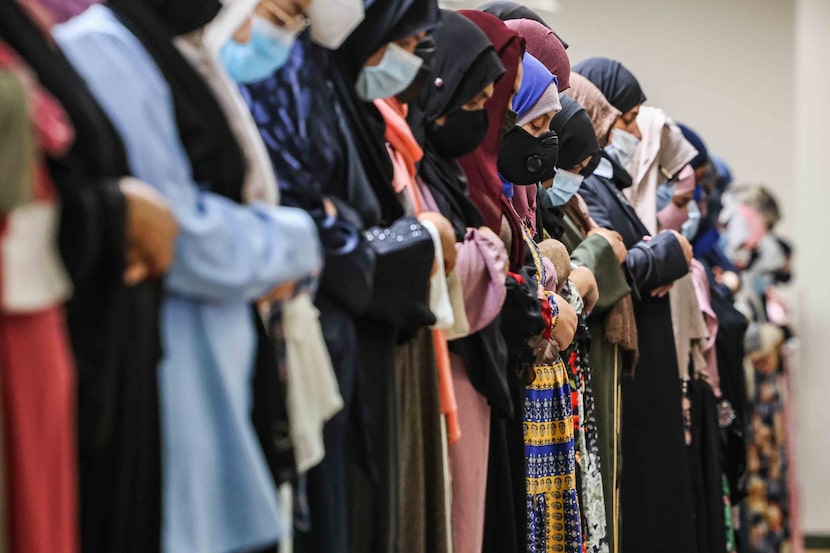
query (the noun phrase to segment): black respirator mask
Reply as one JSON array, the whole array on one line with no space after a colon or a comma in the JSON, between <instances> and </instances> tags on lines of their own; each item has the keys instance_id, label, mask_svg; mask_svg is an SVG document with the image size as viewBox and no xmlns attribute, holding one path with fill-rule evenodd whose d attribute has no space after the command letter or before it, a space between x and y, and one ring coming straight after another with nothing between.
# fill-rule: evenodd
<instances>
[{"instance_id":1,"label":"black respirator mask","mask_svg":"<svg viewBox=\"0 0 830 553\"><path fill-rule=\"evenodd\" d=\"M504 136L499 152L498 161L498 169L502 176L510 182L516 185L532 185L549 179L554 176L558 159L559 140L555 132L548 131L536 138L521 127L517 126Z\"/></svg>"}]
</instances>

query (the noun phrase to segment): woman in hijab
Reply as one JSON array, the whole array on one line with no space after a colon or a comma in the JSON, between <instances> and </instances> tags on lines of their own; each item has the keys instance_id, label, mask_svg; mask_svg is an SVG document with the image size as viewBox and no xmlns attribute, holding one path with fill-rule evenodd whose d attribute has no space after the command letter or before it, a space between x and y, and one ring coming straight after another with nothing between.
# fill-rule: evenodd
<instances>
[{"instance_id":1,"label":"woman in hijab","mask_svg":"<svg viewBox=\"0 0 830 553\"><path fill-rule=\"evenodd\" d=\"M720 440L715 438L720 435L715 397L718 384L717 366L708 366L714 359L717 334L717 320L710 303L709 287L704 268L697 259L692 259L690 273L677 281L669 292L675 342L681 379L683 383L683 408L694 495L698 544L705 550L722 547L727 538L726 526L723 514L723 490ZM669 194L659 194L665 185L658 186L657 217L661 228L681 229L689 215L688 209L695 187L695 174L690 165L686 165L679 173L676 183L672 183L671 188L675 190L674 197ZM665 149L672 151L671 142Z\"/></svg>"},{"instance_id":2,"label":"woman in hijab","mask_svg":"<svg viewBox=\"0 0 830 553\"><path fill-rule=\"evenodd\" d=\"M26 9L38 15L38 25L14 2L0 2L0 36L25 60L41 84L62 104L73 134L71 148L44 153L53 184L61 200L60 246L63 262L72 280L73 294L65 309L77 373L77 394L80 480L81 544L84 551L158 551L160 544L160 455L156 369L160 353L157 328L158 284L147 280L162 275L172 261L177 224L151 187L130 178L121 140L83 81L46 34L48 26L84 11L90 2L26 3Z\"/></svg>"},{"instance_id":3,"label":"woman in hijab","mask_svg":"<svg viewBox=\"0 0 830 553\"><path fill-rule=\"evenodd\" d=\"M504 553L526 551L526 497L521 412L524 390L523 382L507 362L516 346L511 341L521 344L543 325L535 287L524 286L520 280L508 276L506 301L498 318L479 332L452 343L452 351L463 357L468 374L475 388L487 398L491 406L490 437L488 452L485 518L482 551ZM487 226L497 232L502 230L502 220L510 235L504 241L509 245L510 267L518 271L524 265L525 251L521 225L512 207L502 193L502 185L497 166L498 153L505 127L512 129L516 120L509 117L511 102L521 83L521 60L524 49L523 39L496 17L479 11L461 10L460 14L473 22L487 35L505 69L505 75L495 83L492 97L485 105L489 123L487 133L479 148L459 160L468 181L470 198L479 209ZM507 334L504 329L516 331Z\"/></svg>"},{"instance_id":4,"label":"woman in hijab","mask_svg":"<svg viewBox=\"0 0 830 553\"><path fill-rule=\"evenodd\" d=\"M241 206L247 164L220 106L211 90L173 45L174 35L184 35L205 26L219 12L220 4L208 0L184 5L168 2L110 2L110 7L96 6L56 30L56 36L120 132L134 173L156 187L169 201L182 230L176 245L177 258L166 277L162 320L164 357L159 368L163 449L163 551L259 549L275 544L285 530L279 526L278 497L266 454L259 442L254 420L263 406L254 401L252 381L262 390L257 367L272 361L259 357L268 349L253 302L281 298L280 284L308 276L319 269L320 256L300 253L319 249L311 219L300 210L259 205ZM147 109L135 111L136 102ZM271 396L271 409L278 396Z\"/></svg>"},{"instance_id":5,"label":"woman in hijab","mask_svg":"<svg viewBox=\"0 0 830 553\"><path fill-rule=\"evenodd\" d=\"M633 185L625 191L626 195L635 208L641 219L652 234L657 232L659 215L656 210L657 186L665 181L665 174L675 178L685 166L696 157L697 148L685 138L677 124L661 109L651 106L642 106L637 117L637 125L641 132L642 138L627 168L633 179ZM694 193L695 180L684 179L684 184L690 183ZM687 204L692 198L692 194L688 194ZM661 228L675 228L663 224ZM683 208L688 213L688 209L684 203ZM691 241L694 236L686 237ZM676 230L680 231L679 224Z\"/></svg>"},{"instance_id":6,"label":"woman in hijab","mask_svg":"<svg viewBox=\"0 0 830 553\"><path fill-rule=\"evenodd\" d=\"M622 113L611 105L599 89L590 81L578 73L572 72L569 81L571 86L565 93L580 103L589 115L594 128L599 147L603 148L607 145L611 131Z\"/></svg>"},{"instance_id":7,"label":"woman in hijab","mask_svg":"<svg viewBox=\"0 0 830 553\"><path fill-rule=\"evenodd\" d=\"M356 551L380 551L402 535L397 526L403 515L400 511L406 498L400 498L401 462L397 446L399 405L396 399L397 382L393 365L394 347L397 342L408 340L417 329L434 323L435 319L427 307L427 291L434 250L417 251L407 254L410 267L382 265L379 258L374 275L374 288L368 312L357 319L358 363L355 401L359 414L347 438L352 442L348 460L351 546ZM403 92L410 86L423 62L413 51L421 39L438 25L440 13L435 0L404 0L392 4L376 3L367 8L365 19L337 51L333 82L337 97L345 118L344 133L355 145L365 177L380 208L378 216L362 218L365 226L404 224L416 234L424 230L415 219L401 219L403 211L392 184L393 173L385 142L385 125L381 114L371 102ZM437 542L447 535L448 529L439 523L431 535ZM417 536L403 545L419 547ZM386 78L381 81L369 80L379 72ZM335 195L346 200L352 199L334 189ZM369 82L383 82L383 86L364 86ZM389 305L397 306L390 318ZM378 517L366 516L373 511Z\"/></svg>"},{"instance_id":8,"label":"woman in hijab","mask_svg":"<svg viewBox=\"0 0 830 553\"><path fill-rule=\"evenodd\" d=\"M681 393L671 322L671 311L665 288L688 272L691 250L687 240L679 233L668 231L652 237L622 193L632 182L624 167L632 156L639 140L636 115L645 97L635 77L618 62L604 58L593 58L576 65L574 70L589 79L622 114L611 133L611 140L596 171L583 182L579 192L589 207L590 215L599 225L619 232L628 250L626 266L635 295L635 313L637 322L639 359L635 379L625 379L622 388L622 487L621 503L623 534L618 544L623 550L654 551L671 549L691 552L696 549L691 486L680 405ZM661 451L660 457L653 455L654 450Z\"/></svg>"},{"instance_id":9,"label":"woman in hijab","mask_svg":"<svg viewBox=\"0 0 830 553\"><path fill-rule=\"evenodd\" d=\"M521 83L522 59L524 52L524 41L518 33L509 29L494 16L473 10L459 10L461 14L470 19L485 32L499 56L506 71L504 76L495 85L492 97L485 106L490 124L481 146L470 154L459 159L469 183L470 198L479 209L487 226L496 233L501 233L503 218L510 231L509 248L511 269L517 269L524 264L524 244L521 233L521 224L510 202L502 193L503 184L498 172L497 161L505 126L510 130L516 121L506 121L507 114L512 114L512 98L517 92Z\"/></svg>"},{"instance_id":10,"label":"woman in hijab","mask_svg":"<svg viewBox=\"0 0 830 553\"><path fill-rule=\"evenodd\" d=\"M417 328L433 321L426 317L426 289L433 255L411 254L412 270L395 267L396 274L379 273L374 254L362 233L371 227L378 235L405 213L393 186L393 168L387 151L383 118L371 101L403 92L419 70L410 63L419 38L436 26L440 16L436 1L401 0L391 3L369 3L362 22L333 53L312 42L308 36L300 36L285 67L264 81L247 85L242 89L272 158L285 203L303 208L314 217L326 251L326 262L316 303L322 314L323 330L346 407L325 426L326 459L308 475L313 530L297 542L307 551L345 552L350 549L371 551L384 546L395 533L398 478L392 434L396 426L392 359L401 321L411 320ZM395 313L367 316L367 312L384 311L384 304L395 305ZM427 232L416 220L406 220L419 232ZM391 298L377 295L379 289L394 293ZM396 85L390 88L376 86L383 82ZM404 295L403 290L423 290Z\"/></svg>"},{"instance_id":11,"label":"woman in hijab","mask_svg":"<svg viewBox=\"0 0 830 553\"><path fill-rule=\"evenodd\" d=\"M535 21L549 29L548 24L534 11L525 5L510 1L504 0L493 0L482 4L476 9L495 16L504 21L524 19ZM554 33L564 49L568 49L569 45Z\"/></svg>"},{"instance_id":12,"label":"woman in hijab","mask_svg":"<svg viewBox=\"0 0 830 553\"><path fill-rule=\"evenodd\" d=\"M523 59L522 84L513 100L513 108L517 114L516 126L505 135L500 152L499 167L504 185L504 195L509 198L521 221L530 231L532 235L536 235L536 211L537 183L548 180L555 168L557 151L556 140L549 131L550 122L557 111L561 109L555 77L537 60L531 55L526 53Z\"/></svg>"},{"instance_id":13,"label":"woman in hijab","mask_svg":"<svg viewBox=\"0 0 830 553\"><path fill-rule=\"evenodd\" d=\"M704 267L693 258L690 273L677 281L669 293L680 376L684 383L684 411L688 424L686 438L689 445L695 502L698 543L707 548L722 544L726 539L726 529L722 511L723 497L719 460L721 456L719 441L711 438L719 434L715 401L718 377L714 348L717 334L717 319L711 307L709 289ZM686 138L679 127L660 109L643 105L638 116L638 125L644 137L630 165L636 185L627 191L641 218L651 228L672 229L682 233L690 241L695 238L697 221L689 220L692 213L699 215L694 198L696 179L692 163L699 158L698 148L706 149L699 140L696 146ZM658 185L664 174L677 175L670 184Z\"/></svg>"},{"instance_id":14,"label":"woman in hijab","mask_svg":"<svg viewBox=\"0 0 830 553\"><path fill-rule=\"evenodd\" d=\"M563 338L558 322L560 309L569 309L575 315L565 299L554 293L560 290L551 260L544 256L533 240L534 230L522 228L523 236L529 256L529 275L545 290L538 295L544 313L553 313L544 326L544 331L532 341L536 351L521 367L527 371L524 404L532 406L523 413L525 456L527 517L526 530L528 550L552 550L555 544L564 545L566 551L581 551L582 541L574 464L567 461L552 467L540 461L552 455L567 459L574 458L574 427L568 373L558 351L570 345L573 334ZM522 85L512 101L518 115L517 124L504 138L499 157L499 168L504 180L522 183L546 180L554 173L556 143L547 144L542 141L553 135L548 129L554 114L560 107L554 76L536 59L526 53L523 62ZM536 198L536 184L519 188L512 202L519 207L522 220L535 227L536 214L533 208L516 202L517 198ZM552 500L550 483L558 481L557 489L566 498L563 504ZM555 437L538 431L541 427L555 426L559 429ZM556 405L551 414L537 407L544 404ZM567 264L567 255L562 247L563 258ZM552 519L563 522L559 524L550 524ZM561 274L562 286L567 277ZM545 148L554 150L553 156ZM515 145L523 142L521 149Z\"/></svg>"},{"instance_id":15,"label":"woman in hijab","mask_svg":"<svg viewBox=\"0 0 830 553\"><path fill-rule=\"evenodd\" d=\"M539 60L557 79L557 88L561 92L570 88L570 63L564 47L556 35L544 25L534 20L528 19L509 19L504 23L509 27L519 32L526 40L528 52ZM561 210L554 206L541 187L537 187L536 207L537 221L535 225L537 241L541 241L546 237L561 238L563 227Z\"/></svg>"},{"instance_id":16,"label":"woman in hijab","mask_svg":"<svg viewBox=\"0 0 830 553\"><path fill-rule=\"evenodd\" d=\"M232 129L252 169L246 176L245 191L246 199L275 204L278 191L268 155L249 110L236 87L227 78L214 52L218 53L229 73L236 79L246 80L252 71L272 73L284 63L297 34L306 28L308 20L301 12L307 7L290 0L224 0L222 11L204 32L198 31L177 40L177 46L211 86L232 124ZM302 475L324 458L323 424L342 408L342 401L320 327L319 312L312 304L312 291L318 283L314 280L305 282L296 288L293 297L272 305L269 324L277 348L285 354L284 372L280 374L286 383L286 407L297 473ZM308 401L308 389L316 390L313 401ZM287 14L297 11L301 14L292 17Z\"/></svg>"},{"instance_id":17,"label":"woman in hijab","mask_svg":"<svg viewBox=\"0 0 830 553\"><path fill-rule=\"evenodd\" d=\"M565 231L562 240L567 247L574 265L588 269L596 276L599 300L585 317L591 345L576 340L580 355L579 366L584 375L582 380L583 412L580 418L585 450L581 456L584 524L583 532L590 551L606 551L613 546L614 514L615 498L612 489L616 437L614 392L617 386L607 375L616 375L615 368L626 364L630 366L636 353L636 329L629 287L622 266L627 252L617 232L599 228L590 216L584 201L576 192L584 175L590 173L599 150L591 120L583 107L570 97L563 95L561 99L563 109L552 119L551 128L560 138L559 167L551 187L544 192L554 204L563 208ZM590 347L590 366L585 354ZM602 377L592 379L592 373Z\"/></svg>"},{"instance_id":18,"label":"woman in hijab","mask_svg":"<svg viewBox=\"0 0 830 553\"><path fill-rule=\"evenodd\" d=\"M504 23L510 28L519 32L524 38L526 42L527 52L533 56L545 66L557 79L557 88L559 92L564 92L570 88L571 65L566 50L553 31L541 23L531 19L510 19Z\"/></svg>"},{"instance_id":19,"label":"woman in hijab","mask_svg":"<svg viewBox=\"0 0 830 553\"><path fill-rule=\"evenodd\" d=\"M416 216L433 236L435 248L435 265L430 283L430 310L437 316L433 328L407 329L415 337L396 347L395 358L398 397L397 452L400 463L397 540L400 551L444 551L451 542L448 510L451 506L447 491L448 477L443 468L448 461L448 446L458 442L461 432L445 332L466 332L466 317L455 270L457 233L452 223L441 214L418 174L418 164L424 159L424 152L406 118L410 111L420 119L424 117L418 97L425 89L442 92L451 90L460 74L450 73L441 88L434 84L439 75L444 75L444 61L439 54L447 52L445 41L453 36L453 17L464 20L453 12L442 12L441 47L434 36L423 39L414 51L425 60L417 77L407 89L396 96L375 100L374 104L383 116L386 127L387 148L394 167L393 186L409 216ZM475 100L483 91L473 89L477 84L485 89L493 85L474 78L470 90L471 106L482 105L487 96ZM502 70L494 53L496 64L492 79ZM424 125L418 120L418 136L424 137ZM442 433L442 418L446 424L446 433ZM451 210L447 210L449 217L457 218ZM442 197L445 208L449 203L446 197ZM473 58L480 52L473 47ZM412 100L413 109L404 102ZM449 296L455 292L455 303Z\"/></svg>"},{"instance_id":20,"label":"woman in hijab","mask_svg":"<svg viewBox=\"0 0 830 553\"><path fill-rule=\"evenodd\" d=\"M478 147L489 126L484 107L493 90L493 82L501 78L505 70L487 36L472 22L455 12L442 11L442 26L432 35L436 50L426 87L409 106L409 120L415 135L422 137L425 153L419 169L418 187L412 190L413 203L421 205L424 210L444 213L454 228L458 251L456 270L463 292L466 310L463 314L469 326L465 334L476 333L493 322L498 314L505 296L506 253L497 236L483 225L483 219L467 194L467 181L461 168L455 160ZM471 373L483 369L457 353L458 343L450 342L453 385L458 403L460 438L450 441L450 456L452 480L452 542L454 551L481 551L483 535L490 414L487 398L472 383L481 384Z\"/></svg>"}]
</instances>

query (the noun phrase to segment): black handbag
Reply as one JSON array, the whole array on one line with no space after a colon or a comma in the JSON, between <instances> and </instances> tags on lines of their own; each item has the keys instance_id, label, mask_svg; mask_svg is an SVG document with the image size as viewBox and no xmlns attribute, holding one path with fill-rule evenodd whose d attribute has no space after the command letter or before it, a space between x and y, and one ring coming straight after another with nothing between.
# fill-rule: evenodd
<instances>
[{"instance_id":1,"label":"black handbag","mask_svg":"<svg viewBox=\"0 0 830 553\"><path fill-rule=\"evenodd\" d=\"M374 288L367 314L400 327L427 326L435 323L435 318L429 309L429 283L435 253L431 234L415 218L405 217L398 220L389 228L374 227L364 232L365 239L373 251L375 259Z\"/></svg>"}]
</instances>

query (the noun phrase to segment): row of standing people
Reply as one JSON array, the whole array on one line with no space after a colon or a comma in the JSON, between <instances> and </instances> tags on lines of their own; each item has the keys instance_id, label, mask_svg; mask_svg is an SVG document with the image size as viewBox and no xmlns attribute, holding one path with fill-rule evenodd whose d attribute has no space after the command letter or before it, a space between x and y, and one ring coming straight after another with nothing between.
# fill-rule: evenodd
<instances>
[{"instance_id":1,"label":"row of standing people","mask_svg":"<svg viewBox=\"0 0 830 553\"><path fill-rule=\"evenodd\" d=\"M637 79L618 61L594 57L571 68L565 43L529 8L494 1L478 11L441 11L433 0L354 1L312 0L138 1L0 0L0 57L4 114L2 216L2 399L8 547L13 551L269 551L275 549L336 552L727 551L735 541L728 503L743 494L742 426L747 414L743 367L747 315L759 319L757 295L734 300L777 275L764 190L740 188L721 215L714 162L699 137L649 105Z\"/></svg>"}]
</instances>

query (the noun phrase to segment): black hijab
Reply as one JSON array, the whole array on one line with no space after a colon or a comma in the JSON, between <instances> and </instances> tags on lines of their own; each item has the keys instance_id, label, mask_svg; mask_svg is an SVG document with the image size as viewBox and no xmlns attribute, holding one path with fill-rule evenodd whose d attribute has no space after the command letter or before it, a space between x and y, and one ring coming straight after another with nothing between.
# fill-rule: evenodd
<instances>
[{"instance_id":1,"label":"black hijab","mask_svg":"<svg viewBox=\"0 0 830 553\"><path fill-rule=\"evenodd\" d=\"M612 105L624 114L646 101L646 97L641 88L639 83L634 75L618 61L602 57L594 57L585 60L573 66L572 71L585 77L595 85Z\"/></svg>"},{"instance_id":2,"label":"black hijab","mask_svg":"<svg viewBox=\"0 0 830 553\"><path fill-rule=\"evenodd\" d=\"M361 100L356 94L355 84L363 64L383 45L437 27L441 16L436 0L376 0L367 6L365 19L335 53L331 80L342 111L342 122L349 146L354 148L354 154L347 158L348 183L344 183L343 197L357 210L366 226L390 224L405 214L392 186L393 168L386 149L385 124L380 113L372 103Z\"/></svg>"},{"instance_id":3,"label":"black hijab","mask_svg":"<svg viewBox=\"0 0 830 553\"><path fill-rule=\"evenodd\" d=\"M590 117L580 103L568 96L560 95L562 110L555 115L550 125L550 130L554 131L559 137L559 156L558 167L569 170L589 156L595 156L599 151L599 147Z\"/></svg>"},{"instance_id":4,"label":"black hijab","mask_svg":"<svg viewBox=\"0 0 830 553\"><path fill-rule=\"evenodd\" d=\"M432 70L428 84L416 100L410 103L408 121L416 138L422 144L425 139L425 129L441 116L447 115L459 109L477 95L485 86L501 77L505 70L492 44L484 32L468 19L453 11L442 10L442 26L432 34L432 38L436 45L436 52L432 62Z\"/></svg>"},{"instance_id":5,"label":"black hijab","mask_svg":"<svg viewBox=\"0 0 830 553\"><path fill-rule=\"evenodd\" d=\"M424 0L371 0L366 2L365 15L363 20L344 42L336 52L336 56L348 76L355 80L365 62L383 45L435 27L439 19L437 3Z\"/></svg>"},{"instance_id":6,"label":"black hijab","mask_svg":"<svg viewBox=\"0 0 830 553\"><path fill-rule=\"evenodd\" d=\"M204 26L214 19L222 7L222 3L218 0L129 0L130 4L142 4L157 17L158 21L164 24L168 32L174 36L187 34ZM110 5L116 4L118 5L126 3L117 1L109 1Z\"/></svg>"},{"instance_id":7,"label":"black hijab","mask_svg":"<svg viewBox=\"0 0 830 553\"><path fill-rule=\"evenodd\" d=\"M43 33L23 11L16 1L2 0L0 4L0 37L12 47L35 73L39 81L60 103L71 120L75 133L73 147L62 162L81 165L87 177L117 178L128 174L128 164L122 141L110 121L92 95L85 82L59 50L48 43ZM52 171L56 186L82 186L91 184L88 179L73 183L66 182L73 173L65 171Z\"/></svg>"},{"instance_id":8,"label":"black hijab","mask_svg":"<svg viewBox=\"0 0 830 553\"><path fill-rule=\"evenodd\" d=\"M506 0L493 0L480 5L477 10L493 15L504 21L522 19L527 19L535 21L550 29L550 27L541 16L527 6ZM566 50L569 48L569 44L562 39L555 31L554 34Z\"/></svg>"},{"instance_id":9,"label":"black hijab","mask_svg":"<svg viewBox=\"0 0 830 553\"><path fill-rule=\"evenodd\" d=\"M426 138L426 129L440 117L455 112L472 99L487 85L500 78L505 70L491 42L481 29L468 19L453 11L442 10L442 27L433 33L432 37L436 44L436 52L427 86L410 106L408 121L415 137L424 149L424 156L418 172L429 187L442 213L452 222L459 240L463 239L467 227L477 227L484 224L482 216L468 196L466 176L456 160L441 157Z\"/></svg>"},{"instance_id":10,"label":"black hijab","mask_svg":"<svg viewBox=\"0 0 830 553\"><path fill-rule=\"evenodd\" d=\"M205 184L209 190L238 202L242 201L242 187L246 170L245 160L222 109L211 88L176 48L173 42L173 37L197 30L212 20L222 7L219 0L110 0L109 5L123 23L144 45L164 76L172 93L179 136L190 161L194 181Z\"/></svg>"}]
</instances>

